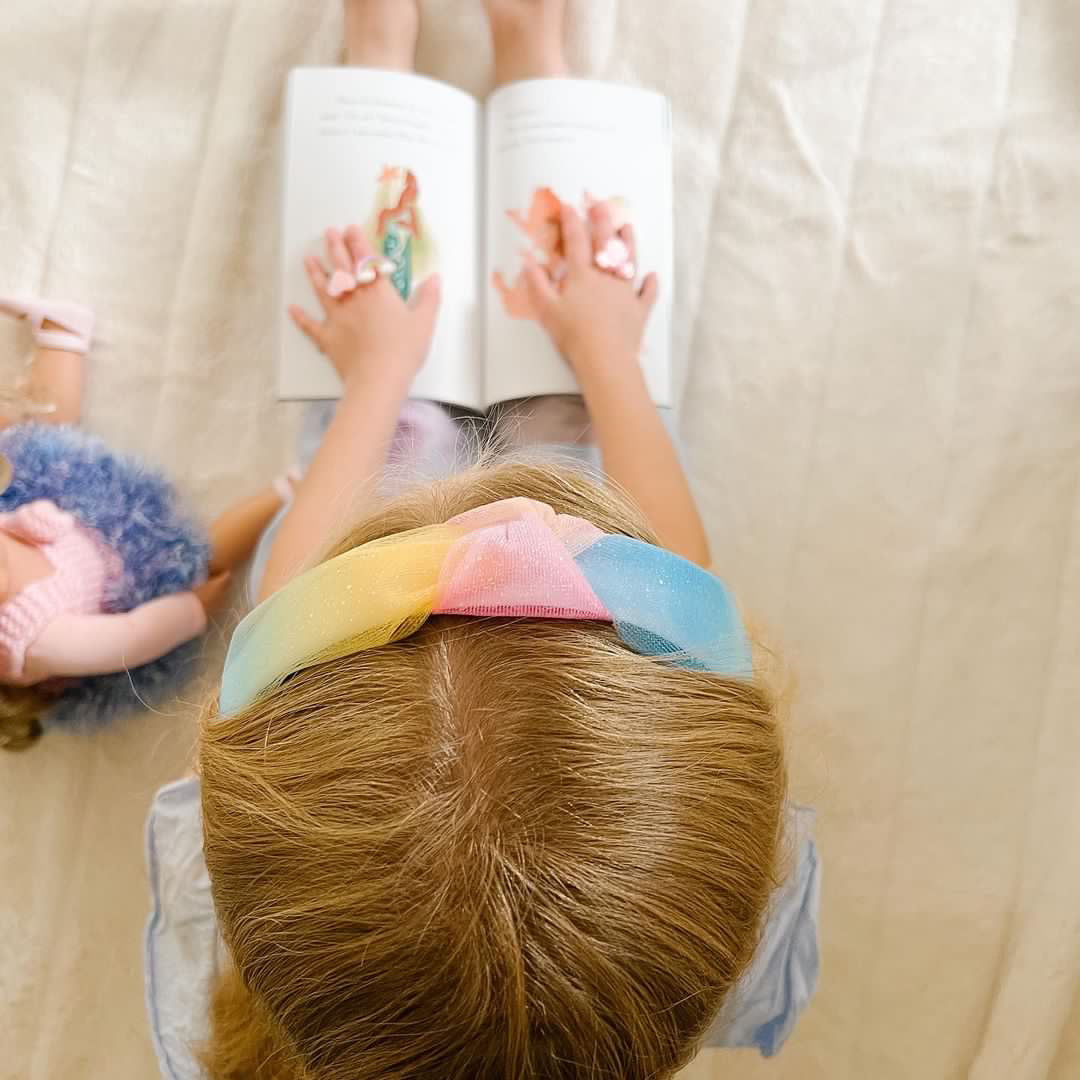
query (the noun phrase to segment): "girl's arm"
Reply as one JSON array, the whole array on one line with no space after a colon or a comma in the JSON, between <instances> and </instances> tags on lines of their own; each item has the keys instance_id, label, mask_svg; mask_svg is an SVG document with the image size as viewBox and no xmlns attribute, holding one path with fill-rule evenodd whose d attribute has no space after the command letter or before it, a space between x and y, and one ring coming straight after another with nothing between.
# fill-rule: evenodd
<instances>
[{"instance_id":1,"label":"girl's arm","mask_svg":"<svg viewBox=\"0 0 1080 1080\"><path fill-rule=\"evenodd\" d=\"M367 491L386 460L397 417L407 394L410 380L378 377L352 379L346 386L336 413L310 466L296 490L295 497L274 538L259 589L258 601L270 596L321 553L354 519L357 499Z\"/></svg>"},{"instance_id":2,"label":"girl's arm","mask_svg":"<svg viewBox=\"0 0 1080 1080\"><path fill-rule=\"evenodd\" d=\"M329 359L342 379L343 395L334 418L275 537L260 587L259 601L271 595L322 551L353 515L357 499L370 492L386 461L396 421L414 378L425 360L434 328L440 293L438 277L429 278L417 291L411 304L405 304L385 275L335 300L327 291L329 276L335 269L351 273L357 262L371 252L360 229L352 225L344 234L332 229L326 234L330 271L316 258L307 259L306 268L325 318L320 322L294 306L289 311L297 325Z\"/></svg>"},{"instance_id":3,"label":"girl's arm","mask_svg":"<svg viewBox=\"0 0 1080 1080\"><path fill-rule=\"evenodd\" d=\"M653 526L663 546L705 567L710 564L710 553L704 527L686 477L667 430L648 393L636 353L630 353L615 365L610 354L599 357L577 354L574 362L579 371L588 373L580 382L607 476L631 494Z\"/></svg>"},{"instance_id":4,"label":"girl's arm","mask_svg":"<svg viewBox=\"0 0 1080 1080\"><path fill-rule=\"evenodd\" d=\"M601 203L590 209L588 227L572 208L564 205L562 223L568 273L560 290L534 261L527 262L526 277L540 321L578 377L607 474L636 500L666 548L704 566L711 560L703 524L680 462L663 423L648 394L639 359L644 330L658 294L656 275L648 275L639 291L630 283L596 268L592 257L615 235L607 206ZM618 232L637 262L633 231L628 225Z\"/></svg>"}]
</instances>

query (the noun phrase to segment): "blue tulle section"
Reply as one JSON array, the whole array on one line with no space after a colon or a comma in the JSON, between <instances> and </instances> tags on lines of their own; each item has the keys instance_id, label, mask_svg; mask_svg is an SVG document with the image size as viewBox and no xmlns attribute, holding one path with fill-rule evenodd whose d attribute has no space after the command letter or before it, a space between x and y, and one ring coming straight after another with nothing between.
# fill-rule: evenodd
<instances>
[{"instance_id":1,"label":"blue tulle section","mask_svg":"<svg viewBox=\"0 0 1080 1080\"><path fill-rule=\"evenodd\" d=\"M0 495L0 511L9 511L36 499L47 498L99 533L124 562L124 576L113 584L106 599L107 611L123 612L162 595L187 589L204 578L210 553L207 535L181 507L175 490L163 474L133 459L111 452L101 440L75 428L25 423L0 432L0 452L10 460L15 471L11 486ZM42 721L45 728L88 731L106 726L118 713L143 705L158 706L192 673L199 652L197 644L189 644L151 663L130 671L78 680L66 689Z\"/></svg>"},{"instance_id":2,"label":"blue tulle section","mask_svg":"<svg viewBox=\"0 0 1080 1080\"><path fill-rule=\"evenodd\" d=\"M575 557L592 590L611 614L620 636L633 650L644 655L665 656L682 665L734 677L750 677L753 673L751 651L741 619L730 591L719 579L691 562L662 549L621 535L606 535Z\"/></svg>"}]
</instances>

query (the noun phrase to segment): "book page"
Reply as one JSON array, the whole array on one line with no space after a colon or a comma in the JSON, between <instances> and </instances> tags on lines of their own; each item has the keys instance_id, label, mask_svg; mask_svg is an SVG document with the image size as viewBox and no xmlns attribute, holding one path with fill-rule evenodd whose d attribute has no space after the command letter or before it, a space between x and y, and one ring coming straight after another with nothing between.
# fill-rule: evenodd
<instances>
[{"instance_id":1,"label":"book page","mask_svg":"<svg viewBox=\"0 0 1080 1080\"><path fill-rule=\"evenodd\" d=\"M445 84L405 73L341 67L295 69L288 84L282 218L278 393L283 400L339 397L340 383L330 364L292 323L286 307L294 302L313 314L321 314L302 262L308 253L325 258L323 235L327 227L360 224L375 252L390 257L397 265L391 279L405 297L435 270L442 275L442 307L428 360L414 383L413 395L478 408L482 407L482 375L478 352L480 325L478 310L479 246L478 184L480 107L473 98Z\"/></svg>"},{"instance_id":2,"label":"book page","mask_svg":"<svg viewBox=\"0 0 1080 1080\"><path fill-rule=\"evenodd\" d=\"M593 201L607 201L618 227L632 222L637 237L639 276L656 271L661 279L660 297L647 328L641 361L650 393L657 405L671 405L671 321L673 278L673 211L670 106L663 96L649 91L583 80L560 79L529 81L508 86L494 94L487 105L487 176L485 316L485 393L488 404L524 396L577 392L576 380L537 322L522 276L522 252L528 252L556 278L562 254L560 204L568 203L583 215Z\"/></svg>"}]
</instances>

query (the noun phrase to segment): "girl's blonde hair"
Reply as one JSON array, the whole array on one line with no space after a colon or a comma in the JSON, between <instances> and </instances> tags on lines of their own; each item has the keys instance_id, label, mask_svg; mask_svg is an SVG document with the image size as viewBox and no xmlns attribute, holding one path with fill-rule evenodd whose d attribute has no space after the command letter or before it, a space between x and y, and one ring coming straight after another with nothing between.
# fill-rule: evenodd
<instances>
[{"instance_id":1,"label":"girl's blonde hair","mask_svg":"<svg viewBox=\"0 0 1080 1080\"><path fill-rule=\"evenodd\" d=\"M297 673L241 714L205 717L199 750L206 854L215 905L232 962L215 991L204 1063L214 1080L308 1080L665 1077L687 1061L754 950L774 878L785 786L783 754L771 697L761 685L683 669L631 653L606 623L438 617L401 642ZM609 532L655 541L636 509L574 470L505 464L481 468L397 500L354 530L339 551L512 496L525 496L588 519Z\"/></svg>"}]
</instances>

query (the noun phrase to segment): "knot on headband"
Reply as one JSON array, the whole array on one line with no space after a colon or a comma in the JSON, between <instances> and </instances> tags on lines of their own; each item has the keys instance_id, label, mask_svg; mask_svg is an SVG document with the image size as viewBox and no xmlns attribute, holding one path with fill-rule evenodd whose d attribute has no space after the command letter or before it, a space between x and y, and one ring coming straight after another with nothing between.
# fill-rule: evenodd
<instances>
[{"instance_id":1,"label":"knot on headband","mask_svg":"<svg viewBox=\"0 0 1080 1080\"><path fill-rule=\"evenodd\" d=\"M519 497L482 506L441 524L407 531L357 547L300 575L251 612L235 630L226 660L220 695L220 712L226 716L241 710L298 670L409 637L433 614L589 620L611 622L626 645L642 655L668 656L681 665L737 678L752 674L749 645L734 602L724 583L691 562L652 545L620 535L607 534L581 518L557 514L546 504Z\"/></svg>"}]
</instances>

